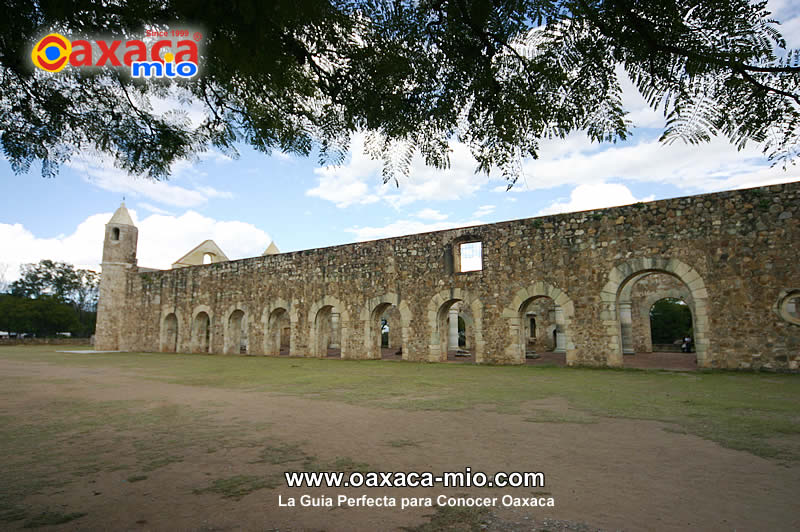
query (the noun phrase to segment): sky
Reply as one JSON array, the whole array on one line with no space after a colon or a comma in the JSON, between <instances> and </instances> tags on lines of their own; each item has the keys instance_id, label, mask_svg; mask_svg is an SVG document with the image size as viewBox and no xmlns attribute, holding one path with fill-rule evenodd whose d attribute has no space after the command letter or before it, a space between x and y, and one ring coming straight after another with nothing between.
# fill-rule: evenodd
<instances>
[{"instance_id":1,"label":"sky","mask_svg":"<svg viewBox=\"0 0 800 532\"><path fill-rule=\"evenodd\" d=\"M625 107L635 127L628 140L614 144L592 144L580 131L567 138L542 142L539 159L524 161L524 177L508 192L502 178L475 173L475 163L465 145L455 145L449 170L433 170L416 158L409 176L398 185L381 183L380 164L363 153L363 138L356 135L345 163L336 167L321 167L314 157L304 158L277 153L266 155L241 145L237 160L212 151L191 162L180 162L167 182L155 182L126 175L95 154L83 154L66 164L56 178L43 178L38 167L18 176L0 155L0 282L17 279L20 265L46 259L68 262L80 267L99 271L105 225L123 199L139 230L138 265L165 269L205 239L213 239L231 260L260 255L273 240L282 252L322 247L407 234L726 190L800 180L800 167L772 167L756 144L739 152L723 138L696 147L677 143L665 146L657 140L664 127L663 113L651 111L626 79ZM770 5L790 48L800 48L800 0L772 0Z\"/></svg>"}]
</instances>

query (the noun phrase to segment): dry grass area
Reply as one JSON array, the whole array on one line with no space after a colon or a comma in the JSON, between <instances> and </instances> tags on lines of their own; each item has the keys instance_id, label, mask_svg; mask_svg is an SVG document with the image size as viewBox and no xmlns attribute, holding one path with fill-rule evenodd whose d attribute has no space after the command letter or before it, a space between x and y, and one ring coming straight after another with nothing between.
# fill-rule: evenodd
<instances>
[{"instance_id":1,"label":"dry grass area","mask_svg":"<svg viewBox=\"0 0 800 532\"><path fill-rule=\"evenodd\" d=\"M797 496L800 486L800 376L794 375L591 370L539 367L491 367L393 362L150 354L73 354L44 347L0 347L0 529L93 530L600 530L800 530ZM284 471L462 471L468 466L474 471L542 471L547 485L536 488L287 488ZM340 494L401 497L474 496L553 497L554 508L408 508L280 507L278 501L302 495L335 497Z\"/></svg>"}]
</instances>

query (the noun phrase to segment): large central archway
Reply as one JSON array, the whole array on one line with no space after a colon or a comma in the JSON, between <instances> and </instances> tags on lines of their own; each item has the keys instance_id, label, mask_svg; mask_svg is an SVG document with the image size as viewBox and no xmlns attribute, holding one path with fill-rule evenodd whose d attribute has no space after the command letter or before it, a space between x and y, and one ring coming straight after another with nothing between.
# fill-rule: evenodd
<instances>
[{"instance_id":1,"label":"large central archway","mask_svg":"<svg viewBox=\"0 0 800 532\"><path fill-rule=\"evenodd\" d=\"M601 298L604 304L603 317L606 324L606 334L609 347L607 366L623 367L623 353L633 351L632 322L630 293L637 282L643 278L654 273L670 275L679 281L688 290L691 300L693 319L694 344L697 358L697 367L711 367L713 357L709 347L708 295L704 282L698 272L678 259L650 258L641 258L628 261L613 268L609 275L609 280L601 292Z\"/></svg>"}]
</instances>

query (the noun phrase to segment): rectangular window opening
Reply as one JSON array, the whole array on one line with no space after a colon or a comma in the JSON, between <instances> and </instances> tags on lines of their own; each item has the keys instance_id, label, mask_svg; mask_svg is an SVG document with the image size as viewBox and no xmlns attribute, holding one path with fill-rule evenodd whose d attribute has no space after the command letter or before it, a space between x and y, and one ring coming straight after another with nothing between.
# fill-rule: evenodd
<instances>
[{"instance_id":1,"label":"rectangular window opening","mask_svg":"<svg viewBox=\"0 0 800 532\"><path fill-rule=\"evenodd\" d=\"M460 259L460 272L481 271L482 269L482 242L470 242L461 244L459 249Z\"/></svg>"}]
</instances>

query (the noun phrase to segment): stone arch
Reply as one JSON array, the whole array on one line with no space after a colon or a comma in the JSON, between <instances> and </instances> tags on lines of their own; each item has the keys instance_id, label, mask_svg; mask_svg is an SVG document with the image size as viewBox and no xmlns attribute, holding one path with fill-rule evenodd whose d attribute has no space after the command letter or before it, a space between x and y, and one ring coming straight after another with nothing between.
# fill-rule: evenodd
<instances>
[{"instance_id":1,"label":"stone arch","mask_svg":"<svg viewBox=\"0 0 800 532\"><path fill-rule=\"evenodd\" d=\"M775 314L783 320L794 325L800 325L800 308L798 305L798 298L800 298L800 289L783 289L780 293L772 309Z\"/></svg>"},{"instance_id":2,"label":"stone arch","mask_svg":"<svg viewBox=\"0 0 800 532\"><path fill-rule=\"evenodd\" d=\"M291 354L293 348L292 343L292 338L297 324L296 307L292 305L287 301L283 299L276 299L269 304L263 311L261 320L263 333L263 352L268 355L287 355ZM288 322L288 335L285 329Z\"/></svg>"},{"instance_id":3,"label":"stone arch","mask_svg":"<svg viewBox=\"0 0 800 532\"><path fill-rule=\"evenodd\" d=\"M213 313L207 305L199 305L194 310L192 316L191 333L191 341L190 351L194 353L210 353L213 339L213 330L212 326L213 320Z\"/></svg>"},{"instance_id":4,"label":"stone arch","mask_svg":"<svg viewBox=\"0 0 800 532\"><path fill-rule=\"evenodd\" d=\"M525 362L525 345L523 315L528 304L537 299L546 297L551 299L554 303L556 311L556 337L561 331L561 337L556 348L565 350L566 365L575 365L577 361L577 353L573 339L574 331L573 323L575 310L571 298L562 290L548 283L542 281L538 281L531 286L518 290L514 295L509 305L503 311L502 316L507 320L509 337L506 349L506 356L512 363L521 364Z\"/></svg>"},{"instance_id":5,"label":"stone arch","mask_svg":"<svg viewBox=\"0 0 800 532\"><path fill-rule=\"evenodd\" d=\"M474 344L474 319L470 308L466 306L460 309L457 319L464 322L465 335L464 338L464 346L461 345L461 337L459 336L459 343L458 341L459 348L462 348L466 350L470 350ZM461 327L459 322L459 335Z\"/></svg>"},{"instance_id":6,"label":"stone arch","mask_svg":"<svg viewBox=\"0 0 800 532\"><path fill-rule=\"evenodd\" d=\"M694 302L688 289L678 292L667 290L654 292L648 295L644 300L640 310L641 314L638 318L646 325L643 328L643 343L645 348L642 352L653 352L652 333L650 319L650 310L656 302L668 298L679 299L686 303L691 313L692 323L694 323L695 317ZM640 350L634 349L638 352Z\"/></svg>"},{"instance_id":7,"label":"stone arch","mask_svg":"<svg viewBox=\"0 0 800 532\"><path fill-rule=\"evenodd\" d=\"M475 338L474 352L475 362L480 363L485 362L484 343L482 331L483 309L481 301L467 291L460 288L454 288L441 291L433 296L428 304L426 316L428 325L430 331L428 360L432 362L443 362L447 360L447 317L451 306L460 300L471 309L474 322Z\"/></svg>"},{"instance_id":8,"label":"stone arch","mask_svg":"<svg viewBox=\"0 0 800 532\"><path fill-rule=\"evenodd\" d=\"M180 329L178 316L174 310L163 315L161 321L160 347L160 351L163 352L173 353L178 352L179 338Z\"/></svg>"},{"instance_id":9,"label":"stone arch","mask_svg":"<svg viewBox=\"0 0 800 532\"><path fill-rule=\"evenodd\" d=\"M393 350L402 354L402 350L403 316L398 307L393 305L386 309L381 316L381 319L385 318L389 327L389 332L386 339L386 346L383 345L383 333L381 333L381 344L382 348Z\"/></svg>"},{"instance_id":10,"label":"stone arch","mask_svg":"<svg viewBox=\"0 0 800 532\"><path fill-rule=\"evenodd\" d=\"M620 320L621 338L623 354L633 354L637 352L652 352L652 341L650 323L650 309L654 303L663 298L670 297L685 300L694 318L693 299L689 290L683 282L674 275L661 271L645 271L634 275L623 285L618 298L618 309ZM635 292L645 283L651 282L652 278L656 279L658 290L651 293L643 300L634 296ZM663 286L675 283L667 289Z\"/></svg>"},{"instance_id":11,"label":"stone arch","mask_svg":"<svg viewBox=\"0 0 800 532\"><path fill-rule=\"evenodd\" d=\"M694 340L698 367L710 367L713 356L709 341L708 294L703 280L699 273L690 266L675 258L636 258L615 266L609 273L607 282L600 294L603 307L601 317L606 326L605 332L610 350L607 357L607 365L619 367L623 365L623 349L619 302L636 281L646 274L656 272L671 274L682 282L688 289L693 300L693 314Z\"/></svg>"},{"instance_id":12,"label":"stone arch","mask_svg":"<svg viewBox=\"0 0 800 532\"><path fill-rule=\"evenodd\" d=\"M350 336L350 325L349 314L340 300L333 296L327 295L320 300L313 304L309 310L308 319L310 329L309 333L309 347L311 356L321 358L326 356L327 346L323 344L327 338L321 320L326 319L328 315L334 308L339 311L339 344L341 347L341 358L350 358L349 344Z\"/></svg>"},{"instance_id":13,"label":"stone arch","mask_svg":"<svg viewBox=\"0 0 800 532\"><path fill-rule=\"evenodd\" d=\"M695 314L690 302L692 298L680 297L670 293L653 294L644 301L644 305L648 305L647 316L648 324L644 331L646 334L647 349L640 351L637 347L634 352L655 352L656 350L653 341L653 322L651 318L651 311L654 305L659 302L664 300L675 301L682 301L689 314L690 323L693 324ZM674 335L671 336L672 339L670 345L675 348L675 340L686 338L686 334L681 334L680 336ZM668 344L659 341L658 347L661 347ZM670 351L672 347L669 347L665 350ZM690 331L692 327L690 324Z\"/></svg>"},{"instance_id":14,"label":"stone arch","mask_svg":"<svg viewBox=\"0 0 800 532\"><path fill-rule=\"evenodd\" d=\"M364 345L366 359L381 359L381 334L379 321L382 314L391 307L396 307L400 315L400 325L402 360L408 360L407 344L409 336L409 325L411 317L411 312L406 301L400 301L399 295L391 293L375 297L368 300L366 305L362 310L360 317L363 328L365 341Z\"/></svg>"},{"instance_id":15,"label":"stone arch","mask_svg":"<svg viewBox=\"0 0 800 532\"><path fill-rule=\"evenodd\" d=\"M245 305L233 305L224 315L224 332L223 337L225 354L245 354L249 352L248 339L248 316Z\"/></svg>"}]
</instances>

